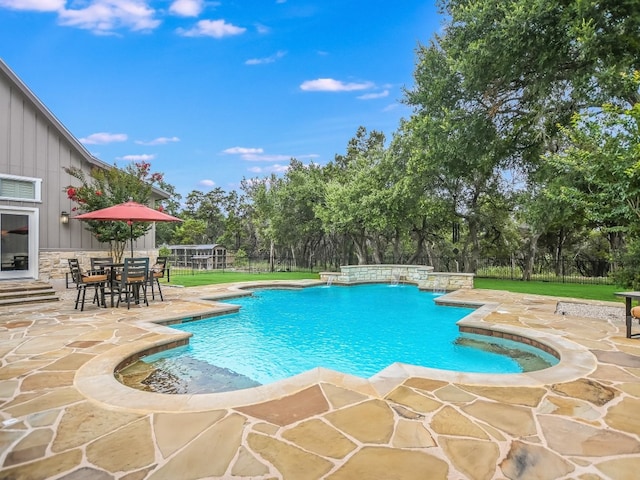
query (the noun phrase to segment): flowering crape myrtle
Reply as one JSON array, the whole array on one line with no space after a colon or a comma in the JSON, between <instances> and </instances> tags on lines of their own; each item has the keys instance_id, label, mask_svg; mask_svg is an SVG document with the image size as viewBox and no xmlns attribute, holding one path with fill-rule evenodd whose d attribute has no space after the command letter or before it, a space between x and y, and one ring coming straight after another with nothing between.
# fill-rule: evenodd
<instances>
[{"instance_id":1,"label":"flowering crape myrtle","mask_svg":"<svg viewBox=\"0 0 640 480\"><path fill-rule=\"evenodd\" d=\"M150 162L138 162L121 169L115 167L107 170L94 167L87 177L84 171L74 167L69 167L64 169L69 175L79 181L80 185L69 185L64 188L67 197L76 204L70 209L74 213L85 213L95 211L132 200L142 204L148 204L151 199L152 187L161 184L163 180L163 174L150 172ZM135 222L131 225L121 221L87 221L85 226L99 242L109 244L111 256L116 260L120 260L126 244L131 238L131 227L133 227L133 240L141 237L151 228L151 224L142 222ZM163 206L159 205L156 209L163 211Z\"/></svg>"}]
</instances>

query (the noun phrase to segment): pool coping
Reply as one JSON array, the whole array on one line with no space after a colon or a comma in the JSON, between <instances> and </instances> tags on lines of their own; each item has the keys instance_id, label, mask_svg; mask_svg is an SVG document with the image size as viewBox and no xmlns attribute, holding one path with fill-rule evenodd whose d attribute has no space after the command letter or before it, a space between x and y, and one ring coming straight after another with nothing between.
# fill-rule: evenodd
<instances>
[{"instance_id":1,"label":"pool coping","mask_svg":"<svg viewBox=\"0 0 640 480\"><path fill-rule=\"evenodd\" d=\"M74 386L86 397L113 410L140 412L198 412L221 408L231 408L255 404L283 397L300 391L320 382L329 383L380 399L410 378L419 377L472 385L501 386L537 386L570 381L586 376L597 368L597 359L588 349L562 337L557 330L544 330L501 325L486 321L486 317L498 311L499 303L481 303L450 299L446 295L436 299L438 304L477 308L457 323L461 327L505 334L524 339L530 339L548 347L559 354L560 360L556 365L542 370L516 374L486 374L443 370L399 363L394 363L367 379L323 368L315 368L289 378L266 385L228 392L195 394L166 394L141 391L120 383L113 373L129 359L183 344L190 334L173 329L169 326L184 320L174 315L159 319L131 321L133 325L148 330L151 335L131 343L115 347L91 359L78 369L74 378ZM222 302L226 299L249 295L247 290L259 288L302 288L324 284L320 282L303 280L284 283L249 282L227 286L225 291L204 296L197 299L213 302L211 309L199 313L197 318L228 313L238 308Z\"/></svg>"}]
</instances>

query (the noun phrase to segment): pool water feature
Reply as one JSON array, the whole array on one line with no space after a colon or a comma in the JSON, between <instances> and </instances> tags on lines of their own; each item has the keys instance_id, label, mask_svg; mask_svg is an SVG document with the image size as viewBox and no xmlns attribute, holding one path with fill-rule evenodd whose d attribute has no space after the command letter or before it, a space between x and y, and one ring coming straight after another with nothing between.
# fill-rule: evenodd
<instances>
[{"instance_id":1,"label":"pool water feature","mask_svg":"<svg viewBox=\"0 0 640 480\"><path fill-rule=\"evenodd\" d=\"M418 290L415 286L377 284L345 287L327 286L291 290L283 289L263 289L254 291L252 296L224 301L242 306L238 313L175 325L174 328L193 333L188 346L143 358L145 364L165 373L164 384L173 384L173 390L153 387L154 380L147 379L148 390L184 393L230 390L274 382L316 367L322 367L365 378L369 377L395 362L456 371L492 373L519 373L525 370L545 368L557 363L557 359L544 352L513 341L460 333L455 323L474 309L435 305L434 298L439 295Z\"/></svg>"}]
</instances>

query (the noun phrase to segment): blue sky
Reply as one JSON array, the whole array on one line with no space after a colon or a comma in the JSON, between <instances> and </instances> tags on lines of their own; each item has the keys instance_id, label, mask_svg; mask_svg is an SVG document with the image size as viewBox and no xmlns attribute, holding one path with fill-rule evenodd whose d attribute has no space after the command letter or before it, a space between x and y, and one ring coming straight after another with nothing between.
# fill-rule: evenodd
<instances>
[{"instance_id":1,"label":"blue sky","mask_svg":"<svg viewBox=\"0 0 640 480\"><path fill-rule=\"evenodd\" d=\"M169 0L0 0L0 56L73 134L82 141L90 152L107 163L123 166L130 161L145 160L182 194L219 187L230 190L238 188L242 178L261 177L285 170L292 156L303 162L324 164L343 153L360 125L386 133L388 140L410 110L400 103L403 88L412 87L416 45L427 43L442 24L432 0L255 0L237 1Z\"/></svg>"}]
</instances>

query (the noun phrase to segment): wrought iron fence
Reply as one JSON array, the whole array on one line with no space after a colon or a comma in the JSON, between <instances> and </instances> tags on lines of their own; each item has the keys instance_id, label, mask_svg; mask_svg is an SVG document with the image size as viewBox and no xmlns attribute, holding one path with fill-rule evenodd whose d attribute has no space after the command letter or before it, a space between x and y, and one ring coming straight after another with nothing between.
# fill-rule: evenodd
<instances>
[{"instance_id":1,"label":"wrought iron fence","mask_svg":"<svg viewBox=\"0 0 640 480\"><path fill-rule=\"evenodd\" d=\"M613 284L614 265L603 259L592 259L580 256L571 258L567 257L558 262L547 256L537 258L531 270L530 280L561 283L606 284ZM475 265L469 257L438 257L422 258L413 263L424 265L433 266L435 271L444 272L474 272L478 278L487 278L511 280L523 280L524 272L524 259L515 256L505 258L499 257L479 258ZM234 262L234 265L222 265L222 268L210 269L201 262L196 261L177 266L169 259L171 266L170 275L197 275L216 271L220 272L231 271L253 273L278 272L314 271L318 270L298 265L291 259L286 258L276 260L272 267L268 257L253 257Z\"/></svg>"},{"instance_id":2,"label":"wrought iron fence","mask_svg":"<svg viewBox=\"0 0 640 480\"><path fill-rule=\"evenodd\" d=\"M240 261L236 260L233 265L222 264L219 268L212 269L202 262L196 260L192 261L183 262L179 265L174 264L170 256L169 261L171 265L171 275L195 275L214 272L223 272L228 271L252 273L279 272L312 271L312 269L298 266L292 259L283 259L274 261L273 266L271 265L268 257L257 257L244 259Z\"/></svg>"},{"instance_id":3,"label":"wrought iron fence","mask_svg":"<svg viewBox=\"0 0 640 480\"><path fill-rule=\"evenodd\" d=\"M607 284L614 284L613 276L614 265L603 259L592 259L578 256L573 258L566 257L557 262L551 258L542 256L535 261L531 269L529 280L560 283ZM478 260L475 268L471 268L471 259L440 259L433 264L435 271L474 271L477 278L487 278L511 280L524 280L525 264L524 260L516 257L509 258L484 258Z\"/></svg>"}]
</instances>

